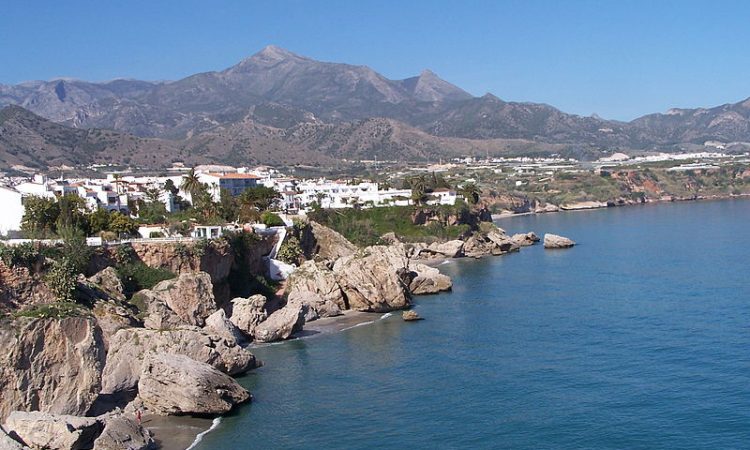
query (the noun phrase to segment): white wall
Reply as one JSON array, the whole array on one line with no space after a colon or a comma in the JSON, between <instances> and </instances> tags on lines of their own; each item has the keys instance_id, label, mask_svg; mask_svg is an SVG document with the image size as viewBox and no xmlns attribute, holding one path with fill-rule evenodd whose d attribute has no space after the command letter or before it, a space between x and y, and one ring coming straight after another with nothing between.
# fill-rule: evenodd
<instances>
[{"instance_id":1,"label":"white wall","mask_svg":"<svg viewBox=\"0 0 750 450\"><path fill-rule=\"evenodd\" d=\"M0 234L7 235L9 231L16 231L20 230L21 221L23 216L24 208L21 200L22 198L20 193L4 187L0 187L0 211L3 211L0 215Z\"/></svg>"}]
</instances>

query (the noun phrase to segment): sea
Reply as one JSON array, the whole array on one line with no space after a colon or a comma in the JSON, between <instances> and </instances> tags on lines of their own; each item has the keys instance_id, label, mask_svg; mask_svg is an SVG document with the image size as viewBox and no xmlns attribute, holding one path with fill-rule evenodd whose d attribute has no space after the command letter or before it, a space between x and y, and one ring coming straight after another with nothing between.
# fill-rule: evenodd
<instances>
[{"instance_id":1,"label":"sea","mask_svg":"<svg viewBox=\"0 0 750 450\"><path fill-rule=\"evenodd\" d=\"M602 210L513 217L496 223L509 232L555 233L574 239L579 245L567 250L545 250L540 244L506 256L448 261L439 268L454 279L453 292L415 298L415 310L426 320L407 323L396 313L378 317L371 323L336 333L313 336L253 350L266 365L239 380L254 396L253 402L222 418L193 448L203 449L750 449L750 200L729 200L638 206Z\"/></svg>"}]
</instances>

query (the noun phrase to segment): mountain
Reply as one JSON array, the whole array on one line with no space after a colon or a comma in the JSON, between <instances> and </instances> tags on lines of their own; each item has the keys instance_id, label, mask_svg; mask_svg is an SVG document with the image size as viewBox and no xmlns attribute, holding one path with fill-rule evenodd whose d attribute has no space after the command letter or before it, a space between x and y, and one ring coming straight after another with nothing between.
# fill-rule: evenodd
<instances>
[{"instance_id":1,"label":"mountain","mask_svg":"<svg viewBox=\"0 0 750 450\"><path fill-rule=\"evenodd\" d=\"M0 86L0 106L17 105L52 121L79 130L115 130L118 142L140 139L139 145L149 149L153 142L179 150L161 163L177 158L184 160L255 161L263 163L327 163L331 158L370 159L434 160L458 154L500 154L507 151L560 152L595 155L598 151L673 150L685 144L700 144L711 139L726 142L750 142L750 100L708 109L683 109L645 116L628 123L569 114L546 104L504 101L491 94L475 97L426 69L414 77L393 81L365 66L317 61L274 46L269 46L225 70L197 74L175 81L154 83L134 80L116 80L100 84L66 79L30 82L12 86ZM139 151L133 150L132 160L142 161ZM53 129L52 124L44 124L43 135ZM17 136L13 145L21 146Z\"/></svg>"}]
</instances>

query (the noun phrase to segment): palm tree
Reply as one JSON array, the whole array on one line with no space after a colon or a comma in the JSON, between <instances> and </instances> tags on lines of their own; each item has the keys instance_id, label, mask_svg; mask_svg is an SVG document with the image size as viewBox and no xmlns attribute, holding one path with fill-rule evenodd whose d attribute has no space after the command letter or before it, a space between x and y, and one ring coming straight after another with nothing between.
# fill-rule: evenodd
<instances>
[{"instance_id":1,"label":"palm tree","mask_svg":"<svg viewBox=\"0 0 750 450\"><path fill-rule=\"evenodd\" d=\"M191 195L191 197L202 189L202 185L197 174L196 175L195 169L191 169L183 178L180 188L185 192Z\"/></svg>"},{"instance_id":2,"label":"palm tree","mask_svg":"<svg viewBox=\"0 0 750 450\"><path fill-rule=\"evenodd\" d=\"M460 189L460 193L469 204L474 205L478 203L481 195L481 190L474 182L470 182L464 184Z\"/></svg>"},{"instance_id":3,"label":"palm tree","mask_svg":"<svg viewBox=\"0 0 750 450\"><path fill-rule=\"evenodd\" d=\"M410 179L409 184L412 191L411 197L414 204L417 205L421 204L425 201L427 186L427 181L424 175L420 175Z\"/></svg>"}]
</instances>

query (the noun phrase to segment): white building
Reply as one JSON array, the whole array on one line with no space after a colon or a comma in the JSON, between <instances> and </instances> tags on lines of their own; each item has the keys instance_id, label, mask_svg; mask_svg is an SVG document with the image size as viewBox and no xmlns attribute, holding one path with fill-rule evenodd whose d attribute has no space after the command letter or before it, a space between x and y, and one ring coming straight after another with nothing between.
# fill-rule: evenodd
<instances>
[{"instance_id":1,"label":"white building","mask_svg":"<svg viewBox=\"0 0 750 450\"><path fill-rule=\"evenodd\" d=\"M15 189L3 186L0 186L0 209L2 209L2 214L0 214L0 235L7 236L12 235L20 230L21 223L24 212L23 200L23 195Z\"/></svg>"},{"instance_id":2,"label":"white building","mask_svg":"<svg viewBox=\"0 0 750 450\"><path fill-rule=\"evenodd\" d=\"M246 189L257 187L261 178L257 175L250 173L221 173L207 172L198 174L199 181L207 185L214 201L220 201L221 190L227 190L233 196L238 196L243 193Z\"/></svg>"}]
</instances>

